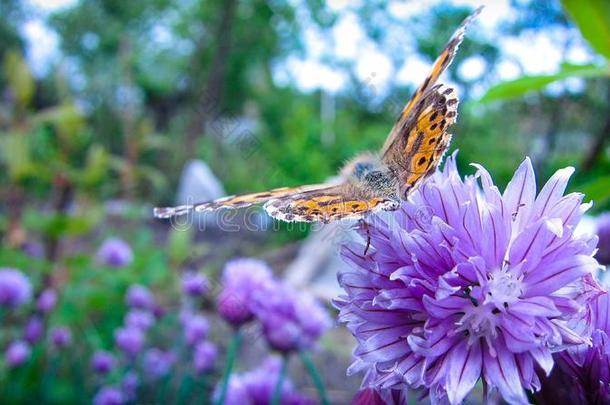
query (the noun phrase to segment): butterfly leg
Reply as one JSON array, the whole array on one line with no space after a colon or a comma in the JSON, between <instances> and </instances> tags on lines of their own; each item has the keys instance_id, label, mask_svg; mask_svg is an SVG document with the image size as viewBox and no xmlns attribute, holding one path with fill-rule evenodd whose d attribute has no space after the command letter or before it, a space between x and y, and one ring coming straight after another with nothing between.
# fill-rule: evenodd
<instances>
[{"instance_id":1,"label":"butterfly leg","mask_svg":"<svg viewBox=\"0 0 610 405\"><path fill-rule=\"evenodd\" d=\"M363 219L361 219L360 222L362 227L366 230L367 236L367 243L363 253L363 255L366 255L370 246L371 240L370 228L368 222L367 222Z\"/></svg>"}]
</instances>

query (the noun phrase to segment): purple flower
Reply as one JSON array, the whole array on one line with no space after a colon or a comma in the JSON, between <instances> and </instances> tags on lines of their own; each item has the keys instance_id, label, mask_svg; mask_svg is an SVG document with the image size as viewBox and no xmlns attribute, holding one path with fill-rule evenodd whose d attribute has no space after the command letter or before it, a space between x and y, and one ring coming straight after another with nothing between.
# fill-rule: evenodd
<instances>
[{"instance_id":1,"label":"purple flower","mask_svg":"<svg viewBox=\"0 0 610 405\"><path fill-rule=\"evenodd\" d=\"M27 241L22 244L21 249L25 254L33 258L38 258L36 259L44 258L45 254L44 247L40 242L32 241Z\"/></svg>"},{"instance_id":2,"label":"purple flower","mask_svg":"<svg viewBox=\"0 0 610 405\"><path fill-rule=\"evenodd\" d=\"M591 316L593 323L592 346L584 345L561 352L554 355L557 365L552 371L550 376L541 375L542 389L537 395L538 402L542 404L563 403L569 403L606 404L610 403L610 299L608 292L603 292L594 299L591 305Z\"/></svg>"},{"instance_id":3,"label":"purple flower","mask_svg":"<svg viewBox=\"0 0 610 405\"><path fill-rule=\"evenodd\" d=\"M131 264L133 260L133 253L129 245L121 239L117 238L107 238L102 244L98 250L96 255L96 259L98 262L108 266L118 268L127 266Z\"/></svg>"},{"instance_id":4,"label":"purple flower","mask_svg":"<svg viewBox=\"0 0 610 405\"><path fill-rule=\"evenodd\" d=\"M140 329L144 331L148 330L154 323L155 319L154 315L147 311L138 309L131 309L125 316L124 323L126 326Z\"/></svg>"},{"instance_id":5,"label":"purple flower","mask_svg":"<svg viewBox=\"0 0 610 405\"><path fill-rule=\"evenodd\" d=\"M194 348L193 357L193 363L195 371L200 374L203 373L210 372L213 368L217 358L217 347L212 343L207 341L203 341L196 344Z\"/></svg>"},{"instance_id":6,"label":"purple flower","mask_svg":"<svg viewBox=\"0 0 610 405\"><path fill-rule=\"evenodd\" d=\"M6 350L5 355L5 360L7 367L11 368L20 366L29 359L31 353L31 349L29 345L24 341L20 340L16 340L11 343Z\"/></svg>"},{"instance_id":7,"label":"purple flower","mask_svg":"<svg viewBox=\"0 0 610 405\"><path fill-rule=\"evenodd\" d=\"M57 300L57 295L55 291L50 288L46 288L40 295L37 300L36 305L38 310L43 313L48 313L55 307Z\"/></svg>"},{"instance_id":8,"label":"purple flower","mask_svg":"<svg viewBox=\"0 0 610 405\"><path fill-rule=\"evenodd\" d=\"M284 352L306 349L310 348L326 330L330 325L330 319L325 309L309 295L302 293L298 293L287 286L275 281L268 281L255 295L255 313L262 326L264 335L268 343L273 349Z\"/></svg>"},{"instance_id":9,"label":"purple flower","mask_svg":"<svg viewBox=\"0 0 610 405\"><path fill-rule=\"evenodd\" d=\"M259 368L253 370L240 375L236 374L232 375L230 380L225 403L230 404L268 404L272 402L273 395L279 376L281 365L281 360L276 357L270 357L265 360ZM289 378L285 378L281 390L281 405L297 405L314 404L314 402L296 391L292 382ZM214 394L218 395L218 391Z\"/></svg>"},{"instance_id":10,"label":"purple flower","mask_svg":"<svg viewBox=\"0 0 610 405\"><path fill-rule=\"evenodd\" d=\"M597 217L596 223L597 233L599 238L598 247L598 251L595 256L599 262L605 265L610 265L610 212L607 212Z\"/></svg>"},{"instance_id":11,"label":"purple flower","mask_svg":"<svg viewBox=\"0 0 610 405\"><path fill-rule=\"evenodd\" d=\"M21 271L10 268L0 268L0 306L15 308L24 304L31 300L32 292L30 281Z\"/></svg>"},{"instance_id":12,"label":"purple flower","mask_svg":"<svg viewBox=\"0 0 610 405\"><path fill-rule=\"evenodd\" d=\"M197 343L206 338L209 331L209 322L204 316L200 315L193 315L189 316L186 316L184 322L184 339L188 345L193 345Z\"/></svg>"},{"instance_id":13,"label":"purple flower","mask_svg":"<svg viewBox=\"0 0 610 405\"><path fill-rule=\"evenodd\" d=\"M67 347L71 344L72 340L72 336L70 330L66 327L55 327L50 330L50 338L54 346L58 349L62 349Z\"/></svg>"},{"instance_id":14,"label":"purple flower","mask_svg":"<svg viewBox=\"0 0 610 405\"><path fill-rule=\"evenodd\" d=\"M271 279L271 272L268 266L264 262L254 259L234 259L226 264L223 273L222 280L223 288L217 299L217 309L219 313L226 321L234 326L238 326L253 319L252 304L252 299L253 293L259 289L267 280Z\"/></svg>"},{"instance_id":15,"label":"purple flower","mask_svg":"<svg viewBox=\"0 0 610 405\"><path fill-rule=\"evenodd\" d=\"M125 403L126 399L123 393L118 388L111 386L105 386L98 391L93 400L93 405L121 405Z\"/></svg>"},{"instance_id":16,"label":"purple flower","mask_svg":"<svg viewBox=\"0 0 610 405\"><path fill-rule=\"evenodd\" d=\"M381 390L371 387L367 387L362 389L356 394L352 400L351 405L405 405L409 403L407 398L408 390L404 389L387 389Z\"/></svg>"},{"instance_id":17,"label":"purple flower","mask_svg":"<svg viewBox=\"0 0 610 405\"><path fill-rule=\"evenodd\" d=\"M145 342L145 338L144 334L141 329L136 328L132 327L125 327L119 329L115 331L114 336L115 342L118 348L126 354L130 356L134 356L141 351L143 347Z\"/></svg>"},{"instance_id":18,"label":"purple flower","mask_svg":"<svg viewBox=\"0 0 610 405\"><path fill-rule=\"evenodd\" d=\"M354 269L340 272L339 281L347 294L336 301L341 317L357 340L356 360L347 372L372 371L370 386L381 388L399 387L403 385L427 387L433 401L447 400L453 404L460 403L480 378L484 378L490 388L498 391L507 402L514 404L528 403L525 390L539 390L540 382L534 371L539 366L548 376L554 364L552 352L590 342L588 327L584 314L590 290L598 289L590 276L600 266L592 257L596 243L596 237L576 237L573 232L588 204L582 204L583 194L563 194L573 168L558 170L537 195L533 169L528 158L523 162L502 195L488 173L480 165L475 176L460 180L453 157L448 160L442 173L437 173L409 198L387 223L377 217L360 231L371 247L356 243L344 245L342 254Z\"/></svg>"},{"instance_id":19,"label":"purple flower","mask_svg":"<svg viewBox=\"0 0 610 405\"><path fill-rule=\"evenodd\" d=\"M126 302L129 307L134 308L142 309L152 311L155 305L154 297L150 290L144 286L138 284L134 284L129 287L126 294Z\"/></svg>"},{"instance_id":20,"label":"purple flower","mask_svg":"<svg viewBox=\"0 0 610 405\"><path fill-rule=\"evenodd\" d=\"M209 284L207 278L203 274L195 272L188 272L182 275L182 290L184 294L194 297L198 297L203 295L208 292L209 288Z\"/></svg>"},{"instance_id":21,"label":"purple flower","mask_svg":"<svg viewBox=\"0 0 610 405\"><path fill-rule=\"evenodd\" d=\"M172 367L176 360L176 357L174 353L170 351L164 351L157 348L151 348L144 353L143 364L144 370L149 377L156 379L166 376L170 372Z\"/></svg>"},{"instance_id":22,"label":"purple flower","mask_svg":"<svg viewBox=\"0 0 610 405\"><path fill-rule=\"evenodd\" d=\"M29 319L24 328L23 335L24 340L28 342L28 343L32 345L38 342L42 337L44 333L44 323L40 317L34 316Z\"/></svg>"},{"instance_id":23,"label":"purple flower","mask_svg":"<svg viewBox=\"0 0 610 405\"><path fill-rule=\"evenodd\" d=\"M115 362L115 358L111 353L104 351L95 352L91 360L91 367L96 373L104 375L110 372L114 366Z\"/></svg>"},{"instance_id":24,"label":"purple flower","mask_svg":"<svg viewBox=\"0 0 610 405\"><path fill-rule=\"evenodd\" d=\"M121 388L125 395L128 400L134 400L137 395L137 389L139 385L139 379L137 374L133 371L128 371L124 376L121 382Z\"/></svg>"}]
</instances>

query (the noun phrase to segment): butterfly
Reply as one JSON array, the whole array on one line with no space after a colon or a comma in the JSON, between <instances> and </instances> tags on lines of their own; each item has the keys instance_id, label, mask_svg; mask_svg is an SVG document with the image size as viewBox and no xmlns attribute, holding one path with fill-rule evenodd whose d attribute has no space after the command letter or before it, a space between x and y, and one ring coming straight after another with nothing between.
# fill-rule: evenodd
<instances>
[{"instance_id":1,"label":"butterfly","mask_svg":"<svg viewBox=\"0 0 610 405\"><path fill-rule=\"evenodd\" d=\"M342 169L336 181L320 184L280 188L262 192L230 196L211 201L172 207L154 208L154 217L167 218L192 212L200 212L226 208L239 208L261 203L271 217L288 222L328 222L345 218L358 219L371 212L382 210L389 211L398 209L401 201L406 199L424 180L434 173L449 146L452 135L446 131L457 119L458 98L454 89L448 86L436 83L439 77L452 62L468 26L478 15L483 7L479 7L462 22L434 63L430 73L418 88L403 109L379 152L362 154L349 161Z\"/></svg>"}]
</instances>

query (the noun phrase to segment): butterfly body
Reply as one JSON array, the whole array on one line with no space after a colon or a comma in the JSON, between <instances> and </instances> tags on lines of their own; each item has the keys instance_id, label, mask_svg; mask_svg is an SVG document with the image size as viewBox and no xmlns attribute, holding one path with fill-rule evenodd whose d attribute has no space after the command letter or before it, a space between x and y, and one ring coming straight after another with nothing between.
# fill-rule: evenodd
<instances>
[{"instance_id":1,"label":"butterfly body","mask_svg":"<svg viewBox=\"0 0 610 405\"><path fill-rule=\"evenodd\" d=\"M200 212L226 208L239 208L261 203L268 214L277 219L290 222L327 222L347 218L360 218L366 214L381 210L395 210L399 208L401 200L407 199L411 192L435 171L449 146L451 135L446 130L457 121L458 99L453 88L436 82L452 61L463 38L466 27L480 12L481 7L463 21L435 62L429 75L419 87L402 111L379 153L364 153L347 162L333 181L321 184L271 190L264 192L225 197L217 200L174 207L155 208L154 215L159 218L168 218L193 211Z\"/></svg>"}]
</instances>

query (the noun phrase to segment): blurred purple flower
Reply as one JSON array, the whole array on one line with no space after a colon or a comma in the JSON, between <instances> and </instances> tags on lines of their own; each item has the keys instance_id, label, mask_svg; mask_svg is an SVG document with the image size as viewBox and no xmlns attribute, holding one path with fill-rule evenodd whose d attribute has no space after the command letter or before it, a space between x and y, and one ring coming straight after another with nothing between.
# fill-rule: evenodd
<instances>
[{"instance_id":1,"label":"blurred purple flower","mask_svg":"<svg viewBox=\"0 0 610 405\"><path fill-rule=\"evenodd\" d=\"M105 386L99 390L93 399L93 405L121 405L125 403L126 399L123 393L118 388L111 386Z\"/></svg>"},{"instance_id":2,"label":"blurred purple flower","mask_svg":"<svg viewBox=\"0 0 610 405\"><path fill-rule=\"evenodd\" d=\"M352 400L351 405L408 405L407 389L392 389L380 390L370 387L361 389Z\"/></svg>"},{"instance_id":3,"label":"blurred purple flower","mask_svg":"<svg viewBox=\"0 0 610 405\"><path fill-rule=\"evenodd\" d=\"M196 272L185 272L182 277L182 290L184 294L194 297L198 297L203 295L208 292L209 288L209 283L207 279L203 274Z\"/></svg>"},{"instance_id":4,"label":"blurred purple flower","mask_svg":"<svg viewBox=\"0 0 610 405\"><path fill-rule=\"evenodd\" d=\"M101 245L96 254L96 259L98 262L108 266L118 268L127 266L131 264L133 260L133 253L130 246L124 241L118 238L108 238Z\"/></svg>"},{"instance_id":5,"label":"blurred purple flower","mask_svg":"<svg viewBox=\"0 0 610 405\"><path fill-rule=\"evenodd\" d=\"M126 326L140 329L144 331L148 330L155 322L155 318L154 315L147 311L139 309L131 309L125 316L124 323Z\"/></svg>"},{"instance_id":6,"label":"blurred purple flower","mask_svg":"<svg viewBox=\"0 0 610 405\"><path fill-rule=\"evenodd\" d=\"M57 300L57 295L55 291L50 288L46 288L48 289L43 290L39 296L36 305L38 310L43 313L48 313L55 307Z\"/></svg>"},{"instance_id":7,"label":"blurred purple flower","mask_svg":"<svg viewBox=\"0 0 610 405\"><path fill-rule=\"evenodd\" d=\"M103 375L108 374L113 368L115 363L115 359L112 353L104 351L98 351L94 353L94 354L91 360L91 368L97 373Z\"/></svg>"},{"instance_id":8,"label":"blurred purple flower","mask_svg":"<svg viewBox=\"0 0 610 405\"><path fill-rule=\"evenodd\" d=\"M57 349L62 349L67 347L72 343L72 338L71 331L66 327L61 326L59 327L54 327L49 331L51 341Z\"/></svg>"},{"instance_id":9,"label":"blurred purple flower","mask_svg":"<svg viewBox=\"0 0 610 405\"><path fill-rule=\"evenodd\" d=\"M172 367L176 360L176 355L171 351L164 351L157 348L151 348L144 353L143 364L144 372L150 377L155 379L164 377L164 376L168 375Z\"/></svg>"},{"instance_id":10,"label":"blurred purple flower","mask_svg":"<svg viewBox=\"0 0 610 405\"><path fill-rule=\"evenodd\" d=\"M208 341L204 341L196 344L194 348L193 357L193 363L195 371L200 374L210 372L214 367L217 357L217 347L212 343Z\"/></svg>"},{"instance_id":11,"label":"blurred purple flower","mask_svg":"<svg viewBox=\"0 0 610 405\"><path fill-rule=\"evenodd\" d=\"M601 263L605 265L610 265L610 212L606 212L598 216L596 220L596 225L598 237L599 237L598 250L595 257Z\"/></svg>"},{"instance_id":12,"label":"blurred purple flower","mask_svg":"<svg viewBox=\"0 0 610 405\"><path fill-rule=\"evenodd\" d=\"M193 315L189 316L186 316L184 320L184 339L188 345L194 345L199 342L206 338L209 331L209 322L204 316L200 315Z\"/></svg>"},{"instance_id":13,"label":"blurred purple flower","mask_svg":"<svg viewBox=\"0 0 610 405\"><path fill-rule=\"evenodd\" d=\"M41 318L37 316L32 316L27 322L24 328L23 335L24 340L28 342L28 343L32 345L38 342L42 337L44 333L44 323Z\"/></svg>"},{"instance_id":14,"label":"blurred purple flower","mask_svg":"<svg viewBox=\"0 0 610 405\"><path fill-rule=\"evenodd\" d=\"M265 283L255 295L254 299L255 303L254 308L255 313L262 326L264 335L268 343L273 349L284 352L309 349L331 325L330 319L326 310L311 296L303 293L299 293L287 286L273 280Z\"/></svg>"},{"instance_id":15,"label":"blurred purple flower","mask_svg":"<svg viewBox=\"0 0 610 405\"><path fill-rule=\"evenodd\" d=\"M141 351L145 343L145 338L144 334L141 329L136 328L132 327L125 327L116 330L114 334L115 342L118 348L126 354L130 356L134 356Z\"/></svg>"},{"instance_id":16,"label":"blurred purple flower","mask_svg":"<svg viewBox=\"0 0 610 405\"><path fill-rule=\"evenodd\" d=\"M253 319L252 304L252 294L263 285L267 280L271 279L271 272L268 266L264 262L254 259L234 259L226 264L223 272L222 281L223 288L217 298L217 309L219 313L226 321L234 326L238 326Z\"/></svg>"},{"instance_id":17,"label":"blurred purple flower","mask_svg":"<svg viewBox=\"0 0 610 405\"><path fill-rule=\"evenodd\" d=\"M138 284L134 284L129 287L126 294L126 302L129 307L134 308L142 309L151 311L154 310L155 303L153 294L149 289L144 286Z\"/></svg>"},{"instance_id":18,"label":"blurred purple flower","mask_svg":"<svg viewBox=\"0 0 610 405\"><path fill-rule=\"evenodd\" d=\"M267 404L271 403L274 392L279 376L281 365L281 360L276 357L269 357L258 368L240 375L236 374L232 375L229 384L226 401L227 404ZM281 390L281 405L308 405L315 404L315 402L296 391L293 384L289 378L285 378ZM214 394L218 396L218 389Z\"/></svg>"},{"instance_id":19,"label":"blurred purple flower","mask_svg":"<svg viewBox=\"0 0 610 405\"><path fill-rule=\"evenodd\" d=\"M341 253L354 269L340 272L339 281L347 294L336 301L341 317L357 340L356 360L347 372L374 370L370 386L380 388L423 385L428 388L432 400L460 404L481 377L493 391L497 389L505 401L514 404L528 403L525 390L537 391L541 384L534 370L539 366L548 376L554 364L552 352L590 342L589 331L583 309L595 290L599 290L591 275L600 265L591 257L597 241L595 237L576 237L573 232L588 204L581 204L584 195L575 193L562 196L573 168L559 170L542 189L537 198L534 173L529 158L523 162L502 195L487 172L480 165L475 176L460 180L454 156L448 160L442 173L438 172L411 195L388 224L376 216L360 230L364 238L370 237L370 247L355 243L345 245Z\"/></svg>"},{"instance_id":20,"label":"blurred purple flower","mask_svg":"<svg viewBox=\"0 0 610 405\"><path fill-rule=\"evenodd\" d=\"M0 268L0 306L15 308L30 301L32 294L32 288L29 280L21 271L10 268Z\"/></svg>"},{"instance_id":21,"label":"blurred purple flower","mask_svg":"<svg viewBox=\"0 0 610 405\"><path fill-rule=\"evenodd\" d=\"M127 399L131 401L135 399L137 395L137 389L139 385L139 379L137 374L133 371L128 371L124 376L121 382L121 387Z\"/></svg>"},{"instance_id":22,"label":"blurred purple flower","mask_svg":"<svg viewBox=\"0 0 610 405\"><path fill-rule=\"evenodd\" d=\"M594 299L591 306L591 316L593 323L592 346L584 345L555 354L556 366L548 377L541 375L542 389L536 396L538 403L551 405L557 403L610 404L610 297L608 292L603 292Z\"/></svg>"},{"instance_id":23,"label":"blurred purple flower","mask_svg":"<svg viewBox=\"0 0 610 405\"><path fill-rule=\"evenodd\" d=\"M21 245L21 249L25 254L33 258L44 258L45 254L44 247L40 242L32 241L27 241Z\"/></svg>"},{"instance_id":24,"label":"blurred purple flower","mask_svg":"<svg viewBox=\"0 0 610 405\"><path fill-rule=\"evenodd\" d=\"M29 359L31 353L31 349L29 345L25 341L17 340L10 343L5 353L5 361L6 365L10 368L17 367L21 365Z\"/></svg>"}]
</instances>

